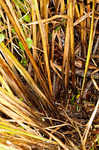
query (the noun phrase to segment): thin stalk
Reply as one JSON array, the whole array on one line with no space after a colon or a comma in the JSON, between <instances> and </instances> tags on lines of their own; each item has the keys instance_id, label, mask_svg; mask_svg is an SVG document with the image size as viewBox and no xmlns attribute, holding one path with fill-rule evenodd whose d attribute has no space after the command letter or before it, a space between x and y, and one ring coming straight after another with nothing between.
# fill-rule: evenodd
<instances>
[{"instance_id":1,"label":"thin stalk","mask_svg":"<svg viewBox=\"0 0 99 150\"><path fill-rule=\"evenodd\" d=\"M88 69L88 67L89 63L92 50L93 42L93 38L94 24L94 19L95 5L95 0L93 0L92 14L91 26L90 35L88 49L87 58L85 68L84 76L82 86L81 95L82 95L84 88L86 77Z\"/></svg>"},{"instance_id":2,"label":"thin stalk","mask_svg":"<svg viewBox=\"0 0 99 150\"><path fill-rule=\"evenodd\" d=\"M72 85L74 89L75 85L75 68L74 64L75 60L74 47L74 32L73 19L73 14L74 16L73 11L73 6L74 8L73 4L73 0L70 0L69 5L69 14L71 19L70 20L70 42L71 56L72 70Z\"/></svg>"}]
</instances>

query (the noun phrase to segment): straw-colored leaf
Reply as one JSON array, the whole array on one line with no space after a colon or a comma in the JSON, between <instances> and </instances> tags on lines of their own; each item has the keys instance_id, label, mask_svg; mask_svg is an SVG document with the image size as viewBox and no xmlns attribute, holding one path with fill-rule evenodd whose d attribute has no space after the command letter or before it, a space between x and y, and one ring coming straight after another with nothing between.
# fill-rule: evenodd
<instances>
[{"instance_id":1,"label":"straw-colored leaf","mask_svg":"<svg viewBox=\"0 0 99 150\"><path fill-rule=\"evenodd\" d=\"M91 24L90 35L88 49L87 58L85 68L84 76L82 86L82 92L81 95L83 93L85 82L88 69L88 67L90 59L92 49L93 43L93 37L94 23L94 19L95 5L95 0L93 0L93 3L92 12L93 10L92 15L92 19Z\"/></svg>"}]
</instances>

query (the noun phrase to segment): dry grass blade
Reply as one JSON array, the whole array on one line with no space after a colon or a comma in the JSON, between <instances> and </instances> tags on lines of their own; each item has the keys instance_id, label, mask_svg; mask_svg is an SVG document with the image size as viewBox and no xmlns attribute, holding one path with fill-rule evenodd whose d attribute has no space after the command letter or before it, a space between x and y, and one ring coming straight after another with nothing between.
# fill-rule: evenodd
<instances>
[{"instance_id":1,"label":"dry grass blade","mask_svg":"<svg viewBox=\"0 0 99 150\"><path fill-rule=\"evenodd\" d=\"M86 21L87 20L81 22L81 41L83 50L82 53L83 56L86 57L86 34L85 30L86 26ZM85 10L84 3L81 3L80 6L80 15L83 16Z\"/></svg>"},{"instance_id":2,"label":"dry grass blade","mask_svg":"<svg viewBox=\"0 0 99 150\"><path fill-rule=\"evenodd\" d=\"M42 12L43 10L42 14L43 12L43 17L46 19L48 19L48 15L49 11L48 13L49 9L48 10L49 6L49 0L43 0L43 8ZM46 40L48 46L48 24L45 24L46 38L47 42ZM49 55L49 46L48 48L48 57Z\"/></svg>"},{"instance_id":3,"label":"dry grass blade","mask_svg":"<svg viewBox=\"0 0 99 150\"><path fill-rule=\"evenodd\" d=\"M64 49L63 62L63 73L65 68L65 88L68 88L68 83L69 69L69 58L70 60L69 56L70 58L69 54L69 50L70 44L69 45L70 39L70 27L69 26L70 22L68 20L66 28L65 42Z\"/></svg>"},{"instance_id":4,"label":"dry grass blade","mask_svg":"<svg viewBox=\"0 0 99 150\"><path fill-rule=\"evenodd\" d=\"M70 0L69 5L69 9L70 23L70 42L71 56L72 70L72 85L74 89L75 85L75 68L74 64L75 60L74 47L74 29L73 22L74 10L73 12L74 8L74 2L71 0Z\"/></svg>"},{"instance_id":5,"label":"dry grass blade","mask_svg":"<svg viewBox=\"0 0 99 150\"><path fill-rule=\"evenodd\" d=\"M80 16L80 14L77 2L77 0L75 0L75 8L78 19Z\"/></svg>"},{"instance_id":6,"label":"dry grass blade","mask_svg":"<svg viewBox=\"0 0 99 150\"><path fill-rule=\"evenodd\" d=\"M84 85L85 85L85 81L88 69L88 67L90 59L92 49L93 43L93 37L94 23L94 19L95 5L95 0L93 0L93 5L92 12L93 10L92 15L91 28L90 33L90 37L89 41L88 50L87 58L85 68L84 76L82 86L82 90L81 95L83 93Z\"/></svg>"},{"instance_id":7,"label":"dry grass blade","mask_svg":"<svg viewBox=\"0 0 99 150\"><path fill-rule=\"evenodd\" d=\"M60 13L63 14L65 10L65 1L63 0L60 1L61 3Z\"/></svg>"},{"instance_id":8,"label":"dry grass blade","mask_svg":"<svg viewBox=\"0 0 99 150\"><path fill-rule=\"evenodd\" d=\"M90 18L87 18L87 27L90 28ZM90 5L88 5L87 8L88 12L90 12ZM87 4L91 3L90 2L90 0L87 0Z\"/></svg>"}]
</instances>

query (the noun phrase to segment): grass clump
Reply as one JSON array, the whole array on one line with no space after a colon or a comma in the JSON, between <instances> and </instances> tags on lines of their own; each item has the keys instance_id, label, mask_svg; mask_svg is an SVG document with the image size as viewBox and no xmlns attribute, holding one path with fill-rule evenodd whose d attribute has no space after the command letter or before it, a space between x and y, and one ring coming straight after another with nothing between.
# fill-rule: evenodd
<instances>
[{"instance_id":1,"label":"grass clump","mask_svg":"<svg viewBox=\"0 0 99 150\"><path fill-rule=\"evenodd\" d=\"M99 24L98 19L99 1L97 0L76 1L70 0L66 1L62 0L0 0L0 149L23 150L31 150L35 149L40 150L56 150L60 149L69 150L85 150L98 149L99 134L98 130L99 122L98 116L99 94L99 46L99 31L98 26Z\"/></svg>"}]
</instances>

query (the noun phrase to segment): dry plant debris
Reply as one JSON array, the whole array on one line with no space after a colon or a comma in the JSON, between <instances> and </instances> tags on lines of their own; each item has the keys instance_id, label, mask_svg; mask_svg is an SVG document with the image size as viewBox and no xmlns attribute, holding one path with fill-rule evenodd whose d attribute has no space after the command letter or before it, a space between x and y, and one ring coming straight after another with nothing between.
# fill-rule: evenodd
<instances>
[{"instance_id":1,"label":"dry plant debris","mask_svg":"<svg viewBox=\"0 0 99 150\"><path fill-rule=\"evenodd\" d=\"M99 150L99 73L99 0L0 0L0 150L63 150Z\"/></svg>"}]
</instances>

